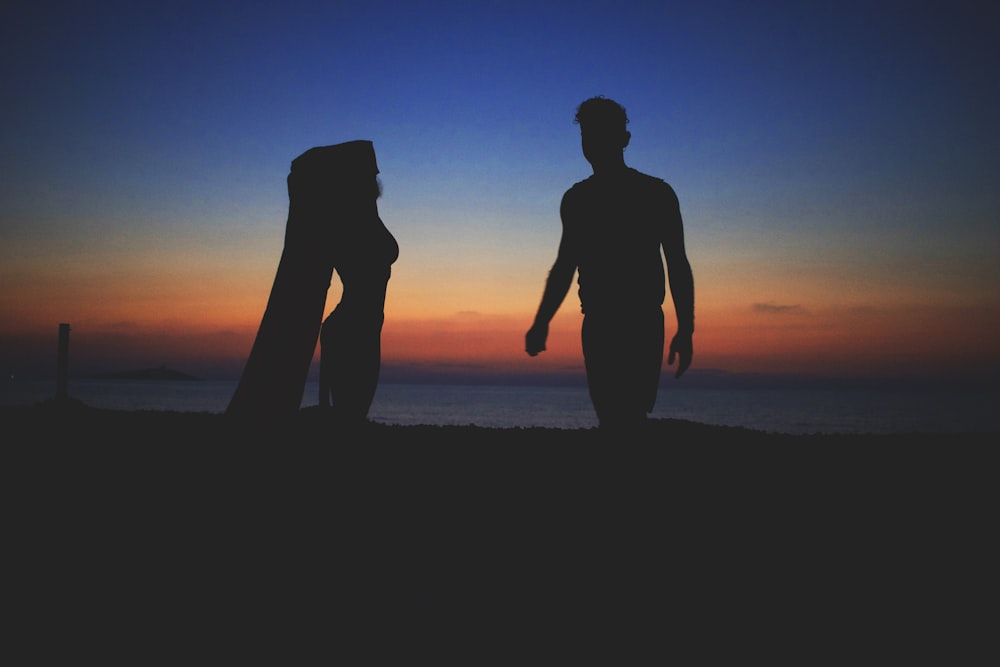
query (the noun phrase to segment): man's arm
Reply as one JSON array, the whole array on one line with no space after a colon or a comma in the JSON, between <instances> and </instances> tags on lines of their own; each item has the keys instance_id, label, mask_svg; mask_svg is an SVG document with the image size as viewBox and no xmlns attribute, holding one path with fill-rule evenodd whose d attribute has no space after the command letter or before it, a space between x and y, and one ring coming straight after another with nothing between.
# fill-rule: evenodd
<instances>
[{"instance_id":1,"label":"man's arm","mask_svg":"<svg viewBox=\"0 0 1000 667\"><path fill-rule=\"evenodd\" d=\"M573 277L577 268L576 254L571 237L566 225L567 213L566 197L564 197L561 209L561 215L563 222L563 231L556 259L549 273L541 301L532 325L525 337L526 351L531 356L535 356L540 352L545 350L549 323L561 305L571 286Z\"/></svg>"},{"instance_id":2,"label":"man's arm","mask_svg":"<svg viewBox=\"0 0 1000 667\"><path fill-rule=\"evenodd\" d=\"M662 245L666 261L669 286L674 306L678 328L669 348L668 364L673 364L676 355L680 357L675 375L678 379L691 364L693 353L692 337L694 330L694 296L693 273L685 251L683 224L676 196L671 189L668 207L669 213Z\"/></svg>"},{"instance_id":3,"label":"man's arm","mask_svg":"<svg viewBox=\"0 0 1000 667\"><path fill-rule=\"evenodd\" d=\"M540 352L545 350L549 323L564 299L571 285L575 269L575 265L562 261L558 258L549 273L546 283L544 293L533 323L526 335L526 351L531 356L535 356Z\"/></svg>"}]
</instances>

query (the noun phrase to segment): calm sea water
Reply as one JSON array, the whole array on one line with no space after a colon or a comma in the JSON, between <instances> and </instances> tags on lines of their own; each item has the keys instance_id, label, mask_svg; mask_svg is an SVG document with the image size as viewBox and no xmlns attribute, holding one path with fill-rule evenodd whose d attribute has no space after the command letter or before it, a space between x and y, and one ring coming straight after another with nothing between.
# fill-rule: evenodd
<instances>
[{"instance_id":1,"label":"calm sea water","mask_svg":"<svg viewBox=\"0 0 1000 667\"><path fill-rule=\"evenodd\" d=\"M784 433L1000 432L1000 396L995 392L948 392L885 390L861 391L857 390L707 389L663 389L652 416ZM371 420L384 424L475 425L489 427L593 428L597 424L585 387L535 387L381 384L369 415ZM81 380L69 382L69 396L93 407L126 410L155 410L224 413L235 389L237 381L210 381L186 382ZM55 396L55 381L5 381L0 384L0 405L32 405ZM312 381L305 388L303 407L317 404L318 386Z\"/></svg>"}]
</instances>

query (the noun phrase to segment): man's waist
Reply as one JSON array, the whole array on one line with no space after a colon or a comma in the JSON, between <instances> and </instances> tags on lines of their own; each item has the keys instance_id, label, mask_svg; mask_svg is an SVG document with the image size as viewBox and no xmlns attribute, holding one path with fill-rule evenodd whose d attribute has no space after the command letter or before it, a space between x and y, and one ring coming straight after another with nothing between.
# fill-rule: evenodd
<instances>
[{"instance_id":1,"label":"man's waist","mask_svg":"<svg viewBox=\"0 0 1000 667\"><path fill-rule=\"evenodd\" d=\"M597 299L589 298L581 298L581 309L584 314L625 313L632 313L646 311L662 311L663 298L657 299Z\"/></svg>"}]
</instances>

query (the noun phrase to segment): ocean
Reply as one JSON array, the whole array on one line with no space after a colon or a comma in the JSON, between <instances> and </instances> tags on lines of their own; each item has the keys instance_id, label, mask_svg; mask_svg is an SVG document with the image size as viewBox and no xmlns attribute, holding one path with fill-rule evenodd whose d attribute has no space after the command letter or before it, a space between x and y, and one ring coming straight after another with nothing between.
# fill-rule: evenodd
<instances>
[{"instance_id":1,"label":"ocean","mask_svg":"<svg viewBox=\"0 0 1000 667\"><path fill-rule=\"evenodd\" d=\"M789 434L836 433L929 433L1000 432L1000 395L992 391L778 389L726 389L688 388L661 390L652 416ZM585 387L538 387L397 384L381 383L369 414L371 421L399 425L473 425L498 428L535 427L575 429L596 427L597 423ZM237 381L189 381L71 380L68 385L68 395L92 407L108 409L224 413L236 387ZM55 396L55 381L7 380L0 383L0 405L33 405ZM317 382L308 382L304 391L303 407L317 405Z\"/></svg>"}]
</instances>

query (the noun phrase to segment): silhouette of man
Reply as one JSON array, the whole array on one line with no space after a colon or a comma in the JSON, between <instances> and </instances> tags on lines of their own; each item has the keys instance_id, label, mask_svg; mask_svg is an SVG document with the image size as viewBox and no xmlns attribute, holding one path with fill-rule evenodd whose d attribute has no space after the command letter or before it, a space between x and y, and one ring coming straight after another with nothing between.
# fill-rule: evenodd
<instances>
[{"instance_id":1,"label":"silhouette of man","mask_svg":"<svg viewBox=\"0 0 1000 667\"><path fill-rule=\"evenodd\" d=\"M618 102L599 96L585 100L577 109L575 121L580 126L583 154L593 168L592 176L572 186L563 196L560 209L562 233L556 259L551 267L534 321L526 336L526 351L531 357L546 349L549 323L569 291L574 273L578 273L578 293L583 314L582 343L589 393L601 428L626 428L643 424L654 406L661 372L665 334L663 307L668 280L677 320L677 331L670 344L668 364L678 361L675 377L679 378L691 364L693 351L694 311L693 275L685 250L682 220L677 195L665 181L642 173L626 165L623 153L631 138L626 111Z\"/></svg>"}]
</instances>

